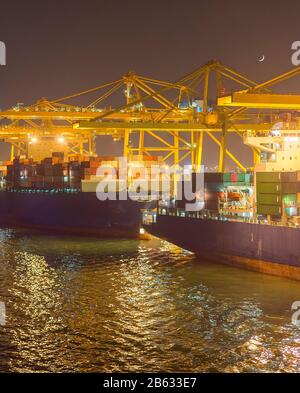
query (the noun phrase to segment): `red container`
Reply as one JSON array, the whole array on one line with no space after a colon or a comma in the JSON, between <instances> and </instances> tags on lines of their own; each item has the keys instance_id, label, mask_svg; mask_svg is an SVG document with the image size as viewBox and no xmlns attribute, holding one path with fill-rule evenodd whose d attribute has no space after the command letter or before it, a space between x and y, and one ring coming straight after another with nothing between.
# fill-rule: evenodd
<instances>
[{"instance_id":1,"label":"red container","mask_svg":"<svg viewBox=\"0 0 300 393\"><path fill-rule=\"evenodd\" d=\"M238 182L238 173L231 173L231 182Z\"/></svg>"}]
</instances>

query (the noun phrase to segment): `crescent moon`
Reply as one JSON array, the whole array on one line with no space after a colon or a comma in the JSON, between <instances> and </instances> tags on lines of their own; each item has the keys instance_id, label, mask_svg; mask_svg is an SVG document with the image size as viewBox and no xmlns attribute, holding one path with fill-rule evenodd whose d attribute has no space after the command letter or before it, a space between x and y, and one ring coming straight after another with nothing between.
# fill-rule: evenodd
<instances>
[{"instance_id":1,"label":"crescent moon","mask_svg":"<svg viewBox=\"0 0 300 393\"><path fill-rule=\"evenodd\" d=\"M257 60L260 62L263 62L265 60L265 56L263 55L261 59Z\"/></svg>"}]
</instances>

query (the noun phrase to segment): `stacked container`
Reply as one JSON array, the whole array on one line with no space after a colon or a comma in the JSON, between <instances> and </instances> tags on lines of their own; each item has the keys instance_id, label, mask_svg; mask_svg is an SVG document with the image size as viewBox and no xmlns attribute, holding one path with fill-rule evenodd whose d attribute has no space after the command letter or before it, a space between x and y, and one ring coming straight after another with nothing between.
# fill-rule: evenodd
<instances>
[{"instance_id":1,"label":"stacked container","mask_svg":"<svg viewBox=\"0 0 300 393\"><path fill-rule=\"evenodd\" d=\"M276 216L294 216L298 215L297 201L300 190L300 179L299 172L256 172L256 188L257 210L257 214Z\"/></svg>"}]
</instances>

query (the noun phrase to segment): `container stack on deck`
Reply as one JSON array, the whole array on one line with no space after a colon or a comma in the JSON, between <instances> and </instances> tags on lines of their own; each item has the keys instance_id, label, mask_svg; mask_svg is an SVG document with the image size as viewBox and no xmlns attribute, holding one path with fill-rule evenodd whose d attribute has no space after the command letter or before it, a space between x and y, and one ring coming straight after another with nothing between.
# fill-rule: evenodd
<instances>
[{"instance_id":1,"label":"container stack on deck","mask_svg":"<svg viewBox=\"0 0 300 393\"><path fill-rule=\"evenodd\" d=\"M6 185L8 190L52 190L61 191L68 190L77 191L81 190L81 186L82 180L89 180L96 175L97 169L103 162L110 163L111 161L107 160L108 157L74 157L68 162L64 162L64 157L63 153L53 153L51 157L46 158L40 162L35 162L31 159L21 159L17 158L6 166L7 171L6 176Z\"/></svg>"},{"instance_id":2,"label":"container stack on deck","mask_svg":"<svg viewBox=\"0 0 300 393\"><path fill-rule=\"evenodd\" d=\"M284 215L289 216L299 216L298 202L300 202L300 172L256 172L256 187L257 209L257 214L266 215L277 217Z\"/></svg>"},{"instance_id":3,"label":"container stack on deck","mask_svg":"<svg viewBox=\"0 0 300 393\"><path fill-rule=\"evenodd\" d=\"M118 179L120 170L118 157L110 156L74 156L68 162L64 162L64 153L53 153L51 157L45 158L40 162L36 162L31 159L21 159L17 158L5 168L7 169L6 180L6 188L11 191L28 190L51 190L59 192L64 191L72 191L95 192L99 183L99 179L109 174L115 175ZM140 179L144 172L140 169L141 165L149 170L151 165L160 163L160 157L155 157L133 156L130 162L130 169L128 175L130 177L129 181ZM149 186L149 181L145 179L145 186ZM101 172L97 174L97 170L101 166Z\"/></svg>"}]
</instances>

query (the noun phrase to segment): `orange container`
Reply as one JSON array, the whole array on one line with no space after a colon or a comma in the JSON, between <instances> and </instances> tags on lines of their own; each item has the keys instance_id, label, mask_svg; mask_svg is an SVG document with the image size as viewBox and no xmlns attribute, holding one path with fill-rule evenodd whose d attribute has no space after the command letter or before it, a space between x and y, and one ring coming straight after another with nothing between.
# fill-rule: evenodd
<instances>
[{"instance_id":1,"label":"orange container","mask_svg":"<svg viewBox=\"0 0 300 393\"><path fill-rule=\"evenodd\" d=\"M90 164L90 168L97 168L101 165L101 161L91 161Z\"/></svg>"}]
</instances>

